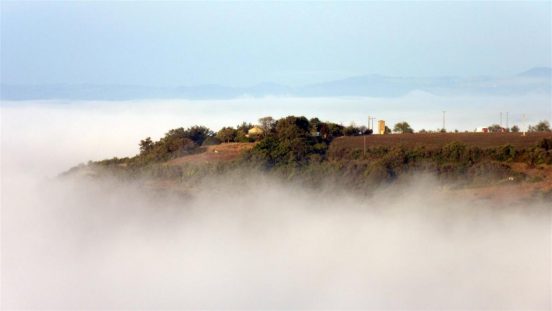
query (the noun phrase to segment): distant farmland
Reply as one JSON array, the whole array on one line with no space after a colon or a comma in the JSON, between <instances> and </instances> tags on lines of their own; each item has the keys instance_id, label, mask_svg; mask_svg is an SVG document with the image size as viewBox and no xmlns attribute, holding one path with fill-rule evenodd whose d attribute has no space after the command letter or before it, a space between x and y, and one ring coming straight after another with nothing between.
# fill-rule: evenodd
<instances>
[{"instance_id":1,"label":"distant farmland","mask_svg":"<svg viewBox=\"0 0 552 311\"><path fill-rule=\"evenodd\" d=\"M366 148L378 147L405 146L411 147L422 146L426 148L439 148L451 142L461 142L471 146L476 146L482 148L489 148L508 144L520 148L533 146L544 138L552 138L552 133L540 132L536 133L528 133L524 136L520 133L427 133L405 134L373 135L366 136ZM356 136L354 137L340 137L334 140L330 147L330 151L337 151L341 149L364 149L364 136Z\"/></svg>"}]
</instances>

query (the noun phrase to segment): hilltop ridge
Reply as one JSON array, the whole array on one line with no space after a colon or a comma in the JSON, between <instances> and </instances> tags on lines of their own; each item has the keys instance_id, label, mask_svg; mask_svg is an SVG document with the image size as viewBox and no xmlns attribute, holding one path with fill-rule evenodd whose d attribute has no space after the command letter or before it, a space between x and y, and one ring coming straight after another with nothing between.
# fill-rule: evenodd
<instances>
[{"instance_id":1,"label":"hilltop ridge","mask_svg":"<svg viewBox=\"0 0 552 311\"><path fill-rule=\"evenodd\" d=\"M259 131L262 127L256 127L256 136L246 135L253 126L243 123L237 130L227 126L215 134L207 128L201 126L173 129L157 142L147 138L140 142L140 153L133 157L108 159L72 169L63 176L83 175L100 177L106 174L147 182L147 187L162 191L172 190L187 193L204 179L244 171L265 174L315 187L325 184L333 184L363 192L414 174L430 174L445 184L450 184L463 190L470 189L473 194L483 191L486 196L492 197L507 187L513 198L518 199L536 196L552 196L552 132L546 129L527 133L410 133L386 135L372 135L370 130L345 127L329 122L323 122L316 118L309 120L304 117L289 116L275 121L269 117L261 119L267 132Z\"/></svg>"}]
</instances>

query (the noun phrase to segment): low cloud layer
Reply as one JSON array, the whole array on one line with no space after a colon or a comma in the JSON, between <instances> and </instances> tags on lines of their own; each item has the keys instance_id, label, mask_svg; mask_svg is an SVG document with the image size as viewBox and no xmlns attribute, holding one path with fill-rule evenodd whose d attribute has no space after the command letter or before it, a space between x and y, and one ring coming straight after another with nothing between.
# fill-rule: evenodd
<instances>
[{"instance_id":1,"label":"low cloud layer","mask_svg":"<svg viewBox=\"0 0 552 311\"><path fill-rule=\"evenodd\" d=\"M111 182L95 183L75 180L53 181L31 185L23 181L4 183L2 260L3 307L8 309L61 308L81 309L238 308L280 308L471 309L520 309L543 310L551 308L551 268L550 209L543 204L503 206L486 202L464 200L447 195L430 179L422 178L414 183L382 189L372 197L359 197L347 191L322 192L282 183L259 175L239 180L231 177L208 181L196 188L192 198L149 194L136 185Z\"/></svg>"}]
</instances>

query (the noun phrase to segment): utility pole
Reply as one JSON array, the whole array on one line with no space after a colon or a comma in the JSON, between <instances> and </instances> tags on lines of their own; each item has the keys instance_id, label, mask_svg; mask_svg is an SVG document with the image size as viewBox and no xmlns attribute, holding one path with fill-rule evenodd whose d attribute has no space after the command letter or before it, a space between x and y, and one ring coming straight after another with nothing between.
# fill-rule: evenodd
<instances>
[{"instance_id":1,"label":"utility pole","mask_svg":"<svg viewBox=\"0 0 552 311\"><path fill-rule=\"evenodd\" d=\"M374 130L374 120L377 118L373 117L372 118L372 123L371 126L373 132Z\"/></svg>"},{"instance_id":2,"label":"utility pole","mask_svg":"<svg viewBox=\"0 0 552 311\"><path fill-rule=\"evenodd\" d=\"M526 134L526 126L525 121L526 117L524 113L522 116L522 120L523 134L521 135L525 136Z\"/></svg>"},{"instance_id":3,"label":"utility pole","mask_svg":"<svg viewBox=\"0 0 552 311\"><path fill-rule=\"evenodd\" d=\"M363 154L365 157L366 151L366 132L362 134L363 138ZM368 124L367 129L370 130L370 122L371 116L368 116Z\"/></svg>"},{"instance_id":4,"label":"utility pole","mask_svg":"<svg viewBox=\"0 0 552 311\"><path fill-rule=\"evenodd\" d=\"M500 112L500 126L501 128L503 123L502 122L502 112Z\"/></svg>"},{"instance_id":5,"label":"utility pole","mask_svg":"<svg viewBox=\"0 0 552 311\"><path fill-rule=\"evenodd\" d=\"M363 154L365 157L366 153L366 135L363 135L363 144L364 142Z\"/></svg>"},{"instance_id":6,"label":"utility pole","mask_svg":"<svg viewBox=\"0 0 552 311\"><path fill-rule=\"evenodd\" d=\"M506 131L509 132L509 112L506 112Z\"/></svg>"},{"instance_id":7,"label":"utility pole","mask_svg":"<svg viewBox=\"0 0 552 311\"><path fill-rule=\"evenodd\" d=\"M446 132L445 121L445 117L446 111L442 111L443 115L442 122L442 129L445 133Z\"/></svg>"}]
</instances>

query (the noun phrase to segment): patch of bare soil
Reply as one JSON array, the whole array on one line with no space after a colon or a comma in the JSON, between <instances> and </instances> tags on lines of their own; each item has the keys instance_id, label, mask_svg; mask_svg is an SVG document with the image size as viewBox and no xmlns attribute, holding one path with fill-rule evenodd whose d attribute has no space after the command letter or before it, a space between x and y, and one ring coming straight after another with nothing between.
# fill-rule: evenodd
<instances>
[{"instance_id":1,"label":"patch of bare soil","mask_svg":"<svg viewBox=\"0 0 552 311\"><path fill-rule=\"evenodd\" d=\"M464 197L469 197L507 203L508 202L526 200L534 198L539 195L552 193L552 166L541 165L541 166L532 167L525 163L513 163L509 165L515 173L521 173L527 177L521 180L517 177L513 176L492 184L486 185L480 185L476 187L468 187L453 191Z\"/></svg>"},{"instance_id":2,"label":"patch of bare soil","mask_svg":"<svg viewBox=\"0 0 552 311\"><path fill-rule=\"evenodd\" d=\"M209 146L200 148L200 152L193 154L180 157L169 161L167 164L172 165L179 165L191 163L196 164L204 164L235 160L244 152L251 149L256 143L224 143L217 145Z\"/></svg>"}]
</instances>

